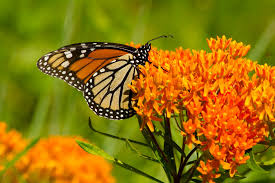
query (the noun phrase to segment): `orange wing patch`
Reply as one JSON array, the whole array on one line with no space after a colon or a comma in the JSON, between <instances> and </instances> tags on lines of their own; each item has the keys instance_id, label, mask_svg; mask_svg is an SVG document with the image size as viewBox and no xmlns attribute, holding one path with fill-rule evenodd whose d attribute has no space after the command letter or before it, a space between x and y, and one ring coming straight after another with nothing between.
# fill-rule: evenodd
<instances>
[{"instance_id":1,"label":"orange wing patch","mask_svg":"<svg viewBox=\"0 0 275 183\"><path fill-rule=\"evenodd\" d=\"M99 49L92 51L86 58L80 59L78 60L70 66L70 70L76 72L77 77L83 80L85 79L84 83L88 83L87 82L92 76L92 75L103 67L110 63L112 61L126 54L128 54L129 53L124 51L113 49Z\"/></svg>"}]
</instances>

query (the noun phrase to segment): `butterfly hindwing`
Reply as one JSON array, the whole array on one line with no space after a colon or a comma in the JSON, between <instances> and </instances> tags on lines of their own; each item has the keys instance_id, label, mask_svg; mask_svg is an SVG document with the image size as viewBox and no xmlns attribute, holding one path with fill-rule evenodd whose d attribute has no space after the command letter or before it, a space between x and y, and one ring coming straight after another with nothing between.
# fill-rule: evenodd
<instances>
[{"instance_id":1,"label":"butterfly hindwing","mask_svg":"<svg viewBox=\"0 0 275 183\"><path fill-rule=\"evenodd\" d=\"M97 72L93 76L85 86L84 96L90 107L97 115L105 117L111 119L124 119L132 116L136 113L132 108L132 102L131 98L132 92L128 85L137 74L137 69L129 61L131 56L130 54L121 57L113 61Z\"/></svg>"}]
</instances>

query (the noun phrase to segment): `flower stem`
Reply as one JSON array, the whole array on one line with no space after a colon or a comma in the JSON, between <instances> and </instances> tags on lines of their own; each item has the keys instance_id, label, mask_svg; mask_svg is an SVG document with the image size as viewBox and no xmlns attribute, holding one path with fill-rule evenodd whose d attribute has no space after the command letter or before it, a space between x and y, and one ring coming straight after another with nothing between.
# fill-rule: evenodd
<instances>
[{"instance_id":1,"label":"flower stem","mask_svg":"<svg viewBox=\"0 0 275 183\"><path fill-rule=\"evenodd\" d=\"M194 147L189 153L184 160L180 165L177 176L177 179L180 180L182 173L189 159L192 155L197 149L197 147Z\"/></svg>"},{"instance_id":2,"label":"flower stem","mask_svg":"<svg viewBox=\"0 0 275 183\"><path fill-rule=\"evenodd\" d=\"M148 144L151 148L153 152L160 162L170 182L171 182L173 176L172 175L172 171L173 173L171 166L170 166L167 158L162 150L159 145L156 139L153 134L146 125L141 132L142 132L143 135ZM140 127L143 123L143 122L140 116L137 115Z\"/></svg>"},{"instance_id":3,"label":"flower stem","mask_svg":"<svg viewBox=\"0 0 275 183\"><path fill-rule=\"evenodd\" d=\"M168 118L164 115L165 130L164 139L164 152L165 154L168 158L168 162L171 166L173 170L173 174L176 175L176 167L174 154L173 149L173 147L170 142L172 138L170 124L170 119Z\"/></svg>"}]
</instances>

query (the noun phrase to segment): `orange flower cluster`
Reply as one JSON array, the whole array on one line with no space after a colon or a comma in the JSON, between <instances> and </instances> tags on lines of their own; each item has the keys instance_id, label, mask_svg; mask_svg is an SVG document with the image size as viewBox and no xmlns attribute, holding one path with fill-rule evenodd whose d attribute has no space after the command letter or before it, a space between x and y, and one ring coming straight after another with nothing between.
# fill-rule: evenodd
<instances>
[{"instance_id":1,"label":"orange flower cluster","mask_svg":"<svg viewBox=\"0 0 275 183\"><path fill-rule=\"evenodd\" d=\"M249 157L244 155L246 150L251 148L260 141L264 140L268 133L268 122L275 122L275 104L274 100L275 88L275 67L271 67L266 65L260 65L244 57L251 47L247 46L222 36L222 38L212 39L207 40L211 52L191 50L184 50L180 48L175 51L159 51L154 48L150 51L150 55L149 59L152 63L140 67L141 74L139 78L131 83L131 90L136 93L136 107L134 108L143 119L144 124L147 124L151 131L155 131L152 121L161 121L160 117L164 112L169 119L172 114L181 116L183 110L187 111L188 121L182 120L182 125L181 134L186 137L186 144L191 148L192 144L196 145L200 144L202 149L209 152L212 157L205 162L201 162L199 170L203 181L209 181L219 176L218 171L220 166L227 170L230 170L230 176L234 175L236 171L236 167L246 162Z\"/></svg>"},{"instance_id":2,"label":"orange flower cluster","mask_svg":"<svg viewBox=\"0 0 275 183\"><path fill-rule=\"evenodd\" d=\"M3 168L3 164L7 161L9 161L13 159L15 155L24 149L27 143L21 136L21 134L14 130L6 131L7 126L6 123L2 122L0 122L0 170L4 169Z\"/></svg>"},{"instance_id":3,"label":"orange flower cluster","mask_svg":"<svg viewBox=\"0 0 275 183\"><path fill-rule=\"evenodd\" d=\"M75 138L71 137L66 137L56 136L54 137L50 137L46 139L42 139L21 158L15 165L17 173L14 175L22 175L26 182L43 182L70 183L84 183L88 182L105 183L114 183L115 181L111 174L111 165L105 161L102 157L92 155L86 152L75 142ZM4 123L0 123L0 142L1 142L0 146L2 149L11 147L10 142L1 140L9 138L10 141L14 142L13 147L21 147L21 151L26 144L24 139L18 139L19 133L15 131L8 132L7 134L2 133L3 129ZM13 148L12 153L15 154L19 152ZM18 140L16 142L12 139Z\"/></svg>"}]
</instances>

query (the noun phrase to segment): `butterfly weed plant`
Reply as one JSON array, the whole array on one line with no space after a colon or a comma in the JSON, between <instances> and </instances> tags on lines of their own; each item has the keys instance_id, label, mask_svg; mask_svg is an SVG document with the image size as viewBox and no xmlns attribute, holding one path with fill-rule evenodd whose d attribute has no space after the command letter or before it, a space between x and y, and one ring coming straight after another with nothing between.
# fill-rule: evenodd
<instances>
[{"instance_id":1,"label":"butterfly weed plant","mask_svg":"<svg viewBox=\"0 0 275 183\"><path fill-rule=\"evenodd\" d=\"M275 66L261 65L245 57L251 46L222 37L213 38L206 40L211 51L199 50L201 51L178 48L174 51L157 50L154 46L149 53L149 62L139 66L140 75L129 86L134 95L133 99L133 107L136 112L141 132L147 143L142 143L98 132L102 134L125 141L129 144L139 144L152 149L154 157L149 157L136 150L137 154L148 160L152 160L160 163L170 182L221 182L228 178L239 180L245 178L245 174L251 170L268 173L268 168L275 167L273 165L262 167L257 163L254 157L254 145L259 144L267 150L274 145L275 81ZM147 177L157 182L161 181L107 154L96 146L79 141L79 145L88 152L100 155L120 166ZM245 171L240 171L241 164L245 166Z\"/></svg>"},{"instance_id":2,"label":"butterfly weed plant","mask_svg":"<svg viewBox=\"0 0 275 183\"><path fill-rule=\"evenodd\" d=\"M89 154L82 149L75 143L75 139L78 139L82 141L88 141L80 137L58 136L52 136L45 138L37 138L28 143L29 140L22 137L22 134L15 130L8 130L6 123L0 121L0 182L7 183L27 183L42 182L47 183L58 182L67 183L71 182L88 183L92 182L105 183L114 183L115 179L111 174L112 165L102 158L102 157Z\"/></svg>"}]
</instances>

